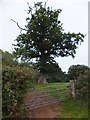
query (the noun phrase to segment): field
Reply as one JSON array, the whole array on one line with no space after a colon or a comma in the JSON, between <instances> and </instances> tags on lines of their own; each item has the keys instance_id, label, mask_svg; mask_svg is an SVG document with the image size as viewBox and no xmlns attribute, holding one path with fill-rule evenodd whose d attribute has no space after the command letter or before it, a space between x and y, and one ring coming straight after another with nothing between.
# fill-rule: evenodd
<instances>
[{"instance_id":1,"label":"field","mask_svg":"<svg viewBox=\"0 0 90 120\"><path fill-rule=\"evenodd\" d=\"M59 118L88 118L88 107L87 102L82 100L80 101L72 100L74 99L66 97L65 99L61 101L61 109L58 115ZM64 96L65 94L63 93L67 93L68 89L68 87L66 87L70 84L68 83L50 83L48 84L34 84L33 86L36 91L49 91L47 90L51 91L48 93L55 97L59 99L59 98L62 96L58 94L62 92ZM56 89L60 89L61 90L56 90Z\"/></svg>"}]
</instances>

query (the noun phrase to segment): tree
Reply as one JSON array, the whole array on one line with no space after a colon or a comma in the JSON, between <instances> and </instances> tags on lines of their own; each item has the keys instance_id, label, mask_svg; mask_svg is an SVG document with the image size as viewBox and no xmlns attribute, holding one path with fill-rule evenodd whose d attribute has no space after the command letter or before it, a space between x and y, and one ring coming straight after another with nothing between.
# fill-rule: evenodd
<instances>
[{"instance_id":1,"label":"tree","mask_svg":"<svg viewBox=\"0 0 90 120\"><path fill-rule=\"evenodd\" d=\"M5 66L9 66L7 65L11 66L19 64L18 63L18 61L14 60L14 54L10 53L7 51L4 52L4 51L0 49L0 51L2 59L2 65Z\"/></svg>"},{"instance_id":2,"label":"tree","mask_svg":"<svg viewBox=\"0 0 90 120\"><path fill-rule=\"evenodd\" d=\"M50 63L52 64L48 64L44 67L46 76L47 76L47 81L50 82L59 82L64 81L64 76L65 78L64 74L65 75L64 73L57 63Z\"/></svg>"},{"instance_id":3,"label":"tree","mask_svg":"<svg viewBox=\"0 0 90 120\"><path fill-rule=\"evenodd\" d=\"M38 66L38 70L39 70L41 75L40 78L42 78L42 83L45 79L45 69L44 69L47 64L55 63L55 62L54 58L57 57L62 56L60 57L71 56L74 58L76 53L77 45L83 42L84 35L80 33L75 34L74 32L72 33L69 32L67 33L64 32L61 21L59 20L58 19L60 12L61 14L61 9L54 10L51 8L46 6L46 2L43 6L43 2L39 2L34 4L34 7L30 7L29 2L28 5L29 8L28 13L29 17L26 18L27 24L25 27L26 28L21 28L17 22L13 20L17 25L20 29L21 31L20 35L16 38L15 50L14 52L18 58L21 57L21 59L26 60L30 60L34 58L36 59L36 62ZM21 32L24 31L23 33Z\"/></svg>"},{"instance_id":4,"label":"tree","mask_svg":"<svg viewBox=\"0 0 90 120\"><path fill-rule=\"evenodd\" d=\"M68 73L67 73L70 80L72 80L76 79L81 75L87 74L85 73L90 70L88 66L82 65L73 65L69 67Z\"/></svg>"}]
</instances>

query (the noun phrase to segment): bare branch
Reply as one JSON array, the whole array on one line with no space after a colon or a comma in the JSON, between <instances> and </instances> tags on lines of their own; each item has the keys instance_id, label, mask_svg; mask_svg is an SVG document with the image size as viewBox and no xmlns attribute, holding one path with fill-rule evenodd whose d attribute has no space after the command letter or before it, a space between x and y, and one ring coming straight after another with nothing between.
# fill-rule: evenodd
<instances>
[{"instance_id":1,"label":"bare branch","mask_svg":"<svg viewBox=\"0 0 90 120\"><path fill-rule=\"evenodd\" d=\"M31 12L32 15L32 9L27 1L28 9L29 7L28 14Z\"/></svg>"},{"instance_id":2,"label":"bare branch","mask_svg":"<svg viewBox=\"0 0 90 120\"><path fill-rule=\"evenodd\" d=\"M21 31L20 33L23 31L21 30L28 31L25 29L20 27L20 25L18 24L19 23L14 20L12 18L11 21L15 22Z\"/></svg>"},{"instance_id":3,"label":"bare branch","mask_svg":"<svg viewBox=\"0 0 90 120\"><path fill-rule=\"evenodd\" d=\"M49 0L45 1L45 3L44 7L45 7L48 1Z\"/></svg>"}]
</instances>

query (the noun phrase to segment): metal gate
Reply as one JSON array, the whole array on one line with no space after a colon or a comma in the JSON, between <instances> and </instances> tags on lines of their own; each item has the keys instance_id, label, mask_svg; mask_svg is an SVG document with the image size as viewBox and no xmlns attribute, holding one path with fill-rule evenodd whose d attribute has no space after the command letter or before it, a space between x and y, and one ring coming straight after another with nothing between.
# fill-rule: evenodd
<instances>
[{"instance_id":1,"label":"metal gate","mask_svg":"<svg viewBox=\"0 0 90 120\"><path fill-rule=\"evenodd\" d=\"M28 111L34 109L41 107L46 106L50 104L58 103L67 99L67 94L65 90L66 89L60 88L57 89L55 85L55 89L53 84L53 86L52 86L42 87L38 89L33 90L35 91L30 92L30 97L26 100L24 104L25 104L25 106Z\"/></svg>"}]
</instances>

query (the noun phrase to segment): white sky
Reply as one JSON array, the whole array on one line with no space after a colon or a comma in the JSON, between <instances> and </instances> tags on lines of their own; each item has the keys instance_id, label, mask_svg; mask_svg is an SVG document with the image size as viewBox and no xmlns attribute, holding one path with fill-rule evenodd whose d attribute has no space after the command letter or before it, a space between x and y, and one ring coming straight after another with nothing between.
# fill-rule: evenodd
<instances>
[{"instance_id":1,"label":"white sky","mask_svg":"<svg viewBox=\"0 0 90 120\"><path fill-rule=\"evenodd\" d=\"M63 27L66 32L73 32L77 33L80 32L87 35L84 39L84 41L81 46L80 45L78 49L77 50L76 56L73 60L72 57L68 57L60 58L62 57L56 58L56 60L59 64L63 71L67 71L68 69L71 65L80 64L88 65L88 0L52 0L48 0L47 6L51 6L54 9L58 9L58 8L62 9L62 12L60 16L60 19L63 24ZM27 5L27 1L32 7L34 2L43 1L43 2L46 0L0 0L0 49L11 52L12 50L12 45L17 36L20 34L20 31L16 24L9 19L13 19L16 21L20 24L20 26L24 27L25 23L25 19L27 15L26 11L28 9Z\"/></svg>"}]
</instances>

